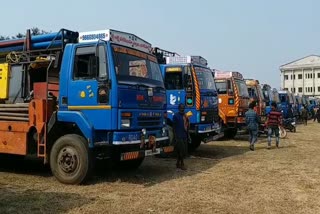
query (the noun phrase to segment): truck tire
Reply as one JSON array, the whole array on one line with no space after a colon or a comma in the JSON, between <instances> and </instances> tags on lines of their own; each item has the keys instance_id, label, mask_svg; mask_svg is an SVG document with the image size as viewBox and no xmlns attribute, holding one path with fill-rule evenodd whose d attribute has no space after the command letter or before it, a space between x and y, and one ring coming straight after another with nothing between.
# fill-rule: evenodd
<instances>
[{"instance_id":1,"label":"truck tire","mask_svg":"<svg viewBox=\"0 0 320 214\"><path fill-rule=\"evenodd\" d=\"M228 139L232 139L236 136L237 132L237 129L235 128L228 128L230 129L226 129L224 132L225 137Z\"/></svg>"},{"instance_id":2,"label":"truck tire","mask_svg":"<svg viewBox=\"0 0 320 214\"><path fill-rule=\"evenodd\" d=\"M202 140L199 136L195 135L191 135L191 142L192 143L188 144L188 148L189 152L194 152L201 144Z\"/></svg>"},{"instance_id":3,"label":"truck tire","mask_svg":"<svg viewBox=\"0 0 320 214\"><path fill-rule=\"evenodd\" d=\"M88 142L81 136L74 134L69 134L61 137L54 143L50 153L50 164L51 170L56 179L62 183L66 184L70 184L74 185L84 183L89 176L92 168L92 160L88 146Z\"/></svg>"}]
</instances>

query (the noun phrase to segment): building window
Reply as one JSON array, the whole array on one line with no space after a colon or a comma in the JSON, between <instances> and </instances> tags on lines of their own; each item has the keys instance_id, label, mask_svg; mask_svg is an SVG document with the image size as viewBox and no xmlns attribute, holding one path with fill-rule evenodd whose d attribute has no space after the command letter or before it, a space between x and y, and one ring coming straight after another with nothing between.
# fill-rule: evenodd
<instances>
[{"instance_id":1,"label":"building window","mask_svg":"<svg viewBox=\"0 0 320 214\"><path fill-rule=\"evenodd\" d=\"M284 80L288 80L288 75L284 75Z\"/></svg>"},{"instance_id":2,"label":"building window","mask_svg":"<svg viewBox=\"0 0 320 214\"><path fill-rule=\"evenodd\" d=\"M295 75L293 75L293 79L295 79Z\"/></svg>"},{"instance_id":3,"label":"building window","mask_svg":"<svg viewBox=\"0 0 320 214\"><path fill-rule=\"evenodd\" d=\"M302 93L302 87L299 87L298 90L299 93ZM320 87L317 88L320 89Z\"/></svg>"},{"instance_id":4,"label":"building window","mask_svg":"<svg viewBox=\"0 0 320 214\"><path fill-rule=\"evenodd\" d=\"M313 78L315 78L315 73L312 74Z\"/></svg>"},{"instance_id":5,"label":"building window","mask_svg":"<svg viewBox=\"0 0 320 214\"><path fill-rule=\"evenodd\" d=\"M314 91L313 90L312 86L311 88L310 86L310 92Z\"/></svg>"},{"instance_id":6,"label":"building window","mask_svg":"<svg viewBox=\"0 0 320 214\"><path fill-rule=\"evenodd\" d=\"M292 80L292 75L290 75L290 79Z\"/></svg>"},{"instance_id":7,"label":"building window","mask_svg":"<svg viewBox=\"0 0 320 214\"><path fill-rule=\"evenodd\" d=\"M296 92L296 88L293 88L293 92L295 93Z\"/></svg>"},{"instance_id":8,"label":"building window","mask_svg":"<svg viewBox=\"0 0 320 214\"><path fill-rule=\"evenodd\" d=\"M318 92L320 92L320 87L318 87Z\"/></svg>"},{"instance_id":9,"label":"building window","mask_svg":"<svg viewBox=\"0 0 320 214\"><path fill-rule=\"evenodd\" d=\"M302 74L298 74L298 79L302 79ZM320 73L319 72L319 74L320 74Z\"/></svg>"},{"instance_id":10,"label":"building window","mask_svg":"<svg viewBox=\"0 0 320 214\"><path fill-rule=\"evenodd\" d=\"M320 73L317 73L317 77L320 78Z\"/></svg>"}]
</instances>

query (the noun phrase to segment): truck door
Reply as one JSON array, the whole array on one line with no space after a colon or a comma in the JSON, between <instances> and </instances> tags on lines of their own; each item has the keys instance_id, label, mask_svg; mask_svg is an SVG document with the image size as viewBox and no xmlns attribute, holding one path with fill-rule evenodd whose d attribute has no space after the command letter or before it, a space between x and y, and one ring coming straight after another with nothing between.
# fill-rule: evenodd
<instances>
[{"instance_id":1,"label":"truck door","mask_svg":"<svg viewBox=\"0 0 320 214\"><path fill-rule=\"evenodd\" d=\"M111 130L112 113L111 115L111 86L109 78L107 55L105 43L101 43L97 45L95 44L91 46L78 46L75 51L73 67L73 72L68 89L68 97L67 101L69 110L77 111L81 111L89 122L93 125L96 130Z\"/></svg>"}]
</instances>

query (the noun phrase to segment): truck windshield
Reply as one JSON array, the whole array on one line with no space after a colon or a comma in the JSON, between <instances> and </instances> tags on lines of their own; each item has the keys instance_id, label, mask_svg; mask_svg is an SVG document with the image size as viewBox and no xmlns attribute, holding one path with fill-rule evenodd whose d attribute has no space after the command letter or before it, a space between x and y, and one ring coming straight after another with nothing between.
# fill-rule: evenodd
<instances>
[{"instance_id":1,"label":"truck windshield","mask_svg":"<svg viewBox=\"0 0 320 214\"><path fill-rule=\"evenodd\" d=\"M119 83L132 84L145 84L149 86L153 86L154 85L159 86L164 88L163 80L159 66L155 57L151 55L133 49L127 48L121 46L113 45L113 54L115 69L117 77Z\"/></svg>"},{"instance_id":2,"label":"truck windshield","mask_svg":"<svg viewBox=\"0 0 320 214\"><path fill-rule=\"evenodd\" d=\"M244 81L242 80L235 80L236 85L239 92L239 96L244 97L249 97L248 90L248 89Z\"/></svg>"},{"instance_id":3,"label":"truck windshield","mask_svg":"<svg viewBox=\"0 0 320 214\"><path fill-rule=\"evenodd\" d=\"M220 80L216 79L215 82L217 90L218 88L218 93L221 94L227 94L227 84L226 80Z\"/></svg>"},{"instance_id":4,"label":"truck windshield","mask_svg":"<svg viewBox=\"0 0 320 214\"><path fill-rule=\"evenodd\" d=\"M257 89L259 97L259 99L264 100L264 97L261 86L259 85L258 84Z\"/></svg>"},{"instance_id":5,"label":"truck windshield","mask_svg":"<svg viewBox=\"0 0 320 214\"><path fill-rule=\"evenodd\" d=\"M250 98L254 98L257 99L258 98L258 94L255 86L247 86L248 88L248 93Z\"/></svg>"},{"instance_id":6,"label":"truck windshield","mask_svg":"<svg viewBox=\"0 0 320 214\"><path fill-rule=\"evenodd\" d=\"M263 96L266 101L270 101L270 96L271 90L266 89L262 89L263 93Z\"/></svg>"},{"instance_id":7,"label":"truck windshield","mask_svg":"<svg viewBox=\"0 0 320 214\"><path fill-rule=\"evenodd\" d=\"M283 102L288 102L289 100L289 98L287 94L279 94L280 101Z\"/></svg>"},{"instance_id":8,"label":"truck windshield","mask_svg":"<svg viewBox=\"0 0 320 214\"><path fill-rule=\"evenodd\" d=\"M212 73L210 69L208 68L206 68L195 66L194 67L198 81L200 89L204 89L215 90L216 92L216 87Z\"/></svg>"},{"instance_id":9,"label":"truck windshield","mask_svg":"<svg viewBox=\"0 0 320 214\"><path fill-rule=\"evenodd\" d=\"M278 93L279 92L275 91L273 93L273 100L271 100L277 103L281 102L280 101L280 98Z\"/></svg>"}]
</instances>

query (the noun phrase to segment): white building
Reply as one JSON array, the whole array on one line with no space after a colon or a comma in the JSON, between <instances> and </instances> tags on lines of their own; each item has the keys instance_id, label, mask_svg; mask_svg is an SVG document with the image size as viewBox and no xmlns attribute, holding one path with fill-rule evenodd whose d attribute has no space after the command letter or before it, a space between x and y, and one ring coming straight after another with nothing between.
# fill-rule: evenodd
<instances>
[{"instance_id":1,"label":"white building","mask_svg":"<svg viewBox=\"0 0 320 214\"><path fill-rule=\"evenodd\" d=\"M320 56L316 55L310 55L281 66L280 65L281 77L281 89L290 91L296 94L320 97Z\"/></svg>"}]
</instances>

